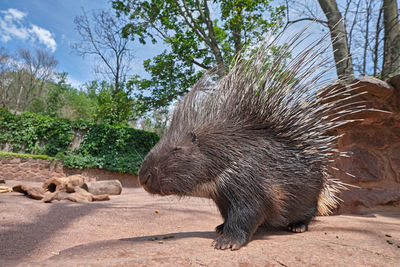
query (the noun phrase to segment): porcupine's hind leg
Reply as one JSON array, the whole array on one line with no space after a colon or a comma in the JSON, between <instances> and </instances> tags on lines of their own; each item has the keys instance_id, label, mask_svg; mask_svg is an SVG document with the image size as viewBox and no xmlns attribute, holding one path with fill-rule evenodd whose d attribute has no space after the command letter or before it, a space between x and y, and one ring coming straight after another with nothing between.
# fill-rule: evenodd
<instances>
[{"instance_id":1,"label":"porcupine's hind leg","mask_svg":"<svg viewBox=\"0 0 400 267\"><path fill-rule=\"evenodd\" d=\"M306 231L308 231L308 225L309 223L315 215L317 210L316 205L309 209L309 211L305 214L304 215L304 219L293 222L288 225L288 230L295 233L302 233Z\"/></svg>"},{"instance_id":2,"label":"porcupine's hind leg","mask_svg":"<svg viewBox=\"0 0 400 267\"><path fill-rule=\"evenodd\" d=\"M308 222L304 222L298 222L289 224L288 227L289 231L296 233L302 233L308 230Z\"/></svg>"}]
</instances>

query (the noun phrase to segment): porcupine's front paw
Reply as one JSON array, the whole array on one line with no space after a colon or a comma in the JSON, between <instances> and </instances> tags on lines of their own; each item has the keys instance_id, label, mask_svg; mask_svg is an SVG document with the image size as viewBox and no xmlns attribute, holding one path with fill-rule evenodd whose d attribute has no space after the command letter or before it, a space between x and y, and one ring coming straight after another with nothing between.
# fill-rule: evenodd
<instances>
[{"instance_id":1,"label":"porcupine's front paw","mask_svg":"<svg viewBox=\"0 0 400 267\"><path fill-rule=\"evenodd\" d=\"M223 234L222 233L219 237L214 240L212 244L215 248L215 249L219 249L223 250L227 249L236 250L240 249L241 247L247 244L248 240L247 238L240 238L229 236L227 236Z\"/></svg>"}]
</instances>

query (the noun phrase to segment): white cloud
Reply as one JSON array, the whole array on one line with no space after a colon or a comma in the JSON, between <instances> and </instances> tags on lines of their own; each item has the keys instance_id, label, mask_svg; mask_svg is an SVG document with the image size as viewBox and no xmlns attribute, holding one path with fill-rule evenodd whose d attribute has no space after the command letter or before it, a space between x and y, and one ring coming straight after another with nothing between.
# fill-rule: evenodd
<instances>
[{"instance_id":1,"label":"white cloud","mask_svg":"<svg viewBox=\"0 0 400 267\"><path fill-rule=\"evenodd\" d=\"M26 16L28 14L16 9L10 8L6 11L0 11L5 14L6 14L5 17L6 20L11 20L15 19L16 20L20 20Z\"/></svg>"},{"instance_id":2,"label":"white cloud","mask_svg":"<svg viewBox=\"0 0 400 267\"><path fill-rule=\"evenodd\" d=\"M27 14L15 9L9 8L11 9L9 9L5 11L0 11L4 16L0 18L0 38L5 42L6 42L14 38L25 40L27 39L29 35L27 29L22 25L21 21Z\"/></svg>"},{"instance_id":3,"label":"white cloud","mask_svg":"<svg viewBox=\"0 0 400 267\"><path fill-rule=\"evenodd\" d=\"M75 79L69 76L67 76L67 83L71 84L72 87L78 89L85 83L80 80Z\"/></svg>"},{"instance_id":4,"label":"white cloud","mask_svg":"<svg viewBox=\"0 0 400 267\"><path fill-rule=\"evenodd\" d=\"M55 41L51 32L43 28L33 24L32 23L28 29L23 23L24 19L28 14L16 9L10 8L7 10L0 10L0 39L5 42L7 42L14 38L19 39L24 41L28 40L37 41L45 46L53 52L56 50L57 45Z\"/></svg>"},{"instance_id":5,"label":"white cloud","mask_svg":"<svg viewBox=\"0 0 400 267\"><path fill-rule=\"evenodd\" d=\"M34 40L38 39L39 43L41 43L43 44L53 52L55 52L57 46L55 41L52 36L51 32L47 30L36 25L31 25L31 28L29 29L29 33L31 33L31 38Z\"/></svg>"}]
</instances>

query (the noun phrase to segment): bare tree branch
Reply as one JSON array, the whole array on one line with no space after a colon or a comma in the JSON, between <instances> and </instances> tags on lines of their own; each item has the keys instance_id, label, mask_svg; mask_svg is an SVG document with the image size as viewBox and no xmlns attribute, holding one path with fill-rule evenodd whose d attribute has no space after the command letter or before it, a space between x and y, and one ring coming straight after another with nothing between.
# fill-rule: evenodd
<instances>
[{"instance_id":1,"label":"bare tree branch","mask_svg":"<svg viewBox=\"0 0 400 267\"><path fill-rule=\"evenodd\" d=\"M90 22L88 14L82 9L83 15L75 17L74 21L77 30L82 39L81 42L75 44L71 47L76 51L77 54L82 56L91 55L100 60L101 64L94 69L103 75L113 83L115 88L114 94L120 91L126 78L127 72L130 67L130 59L132 58L132 54L127 45L128 45L129 40L122 37L122 29L125 24L123 21L114 17L106 11L92 12L91 17L93 24Z\"/></svg>"}]
</instances>

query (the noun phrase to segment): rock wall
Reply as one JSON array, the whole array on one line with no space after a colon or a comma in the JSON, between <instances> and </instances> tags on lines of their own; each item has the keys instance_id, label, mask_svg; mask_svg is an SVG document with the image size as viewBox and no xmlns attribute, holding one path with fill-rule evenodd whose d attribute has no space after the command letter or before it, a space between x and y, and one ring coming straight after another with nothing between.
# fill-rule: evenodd
<instances>
[{"instance_id":1,"label":"rock wall","mask_svg":"<svg viewBox=\"0 0 400 267\"><path fill-rule=\"evenodd\" d=\"M51 160L28 158L3 158L0 162L0 179L9 180L16 180L27 181L42 182L49 178L56 177L61 177L65 176L62 165L59 161Z\"/></svg>"},{"instance_id":2,"label":"rock wall","mask_svg":"<svg viewBox=\"0 0 400 267\"><path fill-rule=\"evenodd\" d=\"M386 210L400 210L400 74L385 82L369 77L362 78L353 86L355 94L364 91L365 93L352 99L352 101L363 101L368 110L350 116L345 119L362 119L339 128L335 134L342 135L338 141L339 150L350 153L350 158L342 157L337 158L332 166L341 170L332 169L331 172L338 178L344 182L356 186L340 194L343 201L336 213L363 213ZM384 110L388 112L380 112L376 109Z\"/></svg>"},{"instance_id":3,"label":"rock wall","mask_svg":"<svg viewBox=\"0 0 400 267\"><path fill-rule=\"evenodd\" d=\"M109 180L118 179L124 187L138 187L139 185L137 175L133 174L115 172L106 170L92 168L78 169L71 169L63 168L62 162L55 160L49 160L29 158L3 158L0 162L0 180L10 180L25 181L44 182L46 179L69 176L75 174L80 174L88 178L89 181Z\"/></svg>"}]
</instances>

